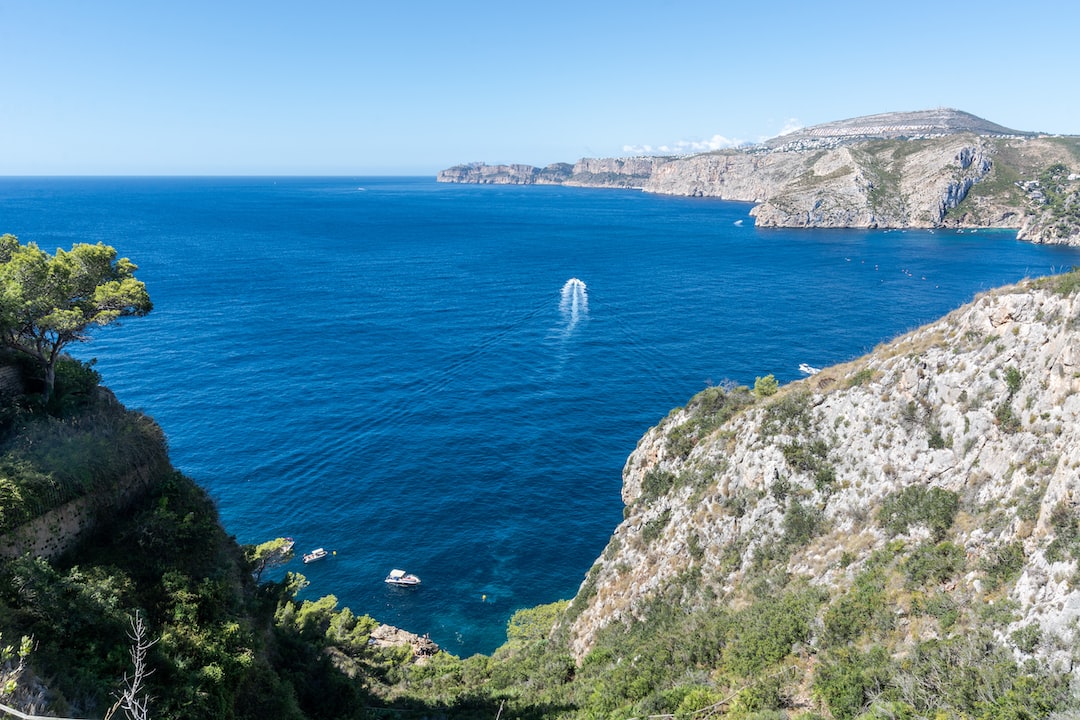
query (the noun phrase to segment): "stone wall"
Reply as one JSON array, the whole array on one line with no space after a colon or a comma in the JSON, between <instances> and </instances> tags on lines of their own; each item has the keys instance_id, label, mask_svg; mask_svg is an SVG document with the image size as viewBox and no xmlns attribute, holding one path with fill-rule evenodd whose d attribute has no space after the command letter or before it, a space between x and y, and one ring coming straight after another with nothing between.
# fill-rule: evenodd
<instances>
[{"instance_id":1,"label":"stone wall","mask_svg":"<svg viewBox=\"0 0 1080 720\"><path fill-rule=\"evenodd\" d=\"M106 496L98 495L87 495L68 502L0 536L0 558L15 558L28 554L33 557L54 558L71 548L80 540L109 523L111 518L127 510L167 476L171 469L167 462L143 465L122 476L115 491Z\"/></svg>"}]
</instances>

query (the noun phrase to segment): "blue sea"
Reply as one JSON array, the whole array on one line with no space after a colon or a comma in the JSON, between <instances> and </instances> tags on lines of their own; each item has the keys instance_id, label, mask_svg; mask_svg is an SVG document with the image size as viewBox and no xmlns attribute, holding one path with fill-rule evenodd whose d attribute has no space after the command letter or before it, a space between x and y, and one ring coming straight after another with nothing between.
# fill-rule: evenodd
<instances>
[{"instance_id":1,"label":"blue sea","mask_svg":"<svg viewBox=\"0 0 1080 720\"><path fill-rule=\"evenodd\" d=\"M308 598L331 593L352 610L424 634L459 656L490 652L504 640L506 622L514 610L571 597L621 517L621 467L641 434L696 392L727 379L746 385L771 372L784 383L801 377L798 365L826 366L861 355L883 341L941 316L987 288L1080 265L1080 250L1019 244L1008 232L758 230L745 204L582 188L444 185L429 178L258 178L0 178L0 228L51 251L78 242L106 242L137 263L156 307L150 315L101 330L72 353L91 360L124 404L151 414L166 432L174 464L210 491L228 531L245 544L291 535L301 551L324 546L332 556L312 565L290 564L309 579ZM421 576L419 588L397 590L382 581L393 567Z\"/></svg>"}]
</instances>

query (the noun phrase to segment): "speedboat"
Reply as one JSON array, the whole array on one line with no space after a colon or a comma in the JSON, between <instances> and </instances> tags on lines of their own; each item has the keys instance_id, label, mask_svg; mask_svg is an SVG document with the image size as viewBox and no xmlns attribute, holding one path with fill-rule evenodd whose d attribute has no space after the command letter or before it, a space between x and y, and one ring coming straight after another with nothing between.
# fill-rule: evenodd
<instances>
[{"instance_id":1,"label":"speedboat","mask_svg":"<svg viewBox=\"0 0 1080 720\"><path fill-rule=\"evenodd\" d=\"M415 575L399 569L393 569L385 579L386 584L401 586L413 586L421 584L421 580Z\"/></svg>"},{"instance_id":2,"label":"speedboat","mask_svg":"<svg viewBox=\"0 0 1080 720\"><path fill-rule=\"evenodd\" d=\"M320 547L315 549L309 553L303 554L303 562L306 564L325 558L328 554L326 550Z\"/></svg>"}]
</instances>

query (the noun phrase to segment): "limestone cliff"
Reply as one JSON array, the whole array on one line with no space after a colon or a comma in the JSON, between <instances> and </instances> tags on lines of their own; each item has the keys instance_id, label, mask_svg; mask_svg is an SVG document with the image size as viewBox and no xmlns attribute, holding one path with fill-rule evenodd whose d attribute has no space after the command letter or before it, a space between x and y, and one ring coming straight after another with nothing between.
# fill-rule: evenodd
<instances>
[{"instance_id":1,"label":"limestone cliff","mask_svg":"<svg viewBox=\"0 0 1080 720\"><path fill-rule=\"evenodd\" d=\"M455 166L438 172L437 182L472 184L523 184L588 186L593 187L641 187L651 176L656 168L667 162L668 158L652 157L630 158L584 158L574 164L558 163L542 168L519 164L505 165L487 165L483 163L473 163Z\"/></svg>"},{"instance_id":2,"label":"limestone cliff","mask_svg":"<svg viewBox=\"0 0 1080 720\"><path fill-rule=\"evenodd\" d=\"M574 165L570 176L563 184L580 186L629 187L642 187L660 167L668 162L668 158L658 157L632 157L622 158L581 159Z\"/></svg>"},{"instance_id":3,"label":"limestone cliff","mask_svg":"<svg viewBox=\"0 0 1080 720\"><path fill-rule=\"evenodd\" d=\"M1080 631L1080 274L1073 273L997 290L848 364L830 368L762 398L744 388L709 388L643 436L623 470L624 519L572 602L568 617L572 651L580 660L591 649L601 628L642 617L647 604L662 596L688 609L721 602L737 606L748 598L750 577L778 573L803 579L835 599L850 591L857 575L885 556L909 579L886 584L897 651L944 632L945 622L926 613L929 598L962 611L997 606L1013 611L999 635L1019 655L1069 670ZM920 575L912 568L936 552L948 557L948 572ZM1040 638L1036 643L1016 643L1019 636Z\"/></svg>"},{"instance_id":4,"label":"limestone cliff","mask_svg":"<svg viewBox=\"0 0 1080 720\"><path fill-rule=\"evenodd\" d=\"M564 164L541 169L524 166L461 165L438 173L440 182L548 184L640 188L653 193L718 198L757 203L751 213L760 227L959 228L1015 228L1021 240L1080 245L1080 136L1046 136L1012 130L956 110L939 110L875 115L819 125L754 146L683 157L582 159L572 167Z\"/></svg>"},{"instance_id":5,"label":"limestone cliff","mask_svg":"<svg viewBox=\"0 0 1080 720\"><path fill-rule=\"evenodd\" d=\"M499 165L486 165L482 163L472 163L465 165L460 165L438 172L437 182L480 184L562 184L570 178L572 166L565 163L555 163L543 169L521 164Z\"/></svg>"}]
</instances>

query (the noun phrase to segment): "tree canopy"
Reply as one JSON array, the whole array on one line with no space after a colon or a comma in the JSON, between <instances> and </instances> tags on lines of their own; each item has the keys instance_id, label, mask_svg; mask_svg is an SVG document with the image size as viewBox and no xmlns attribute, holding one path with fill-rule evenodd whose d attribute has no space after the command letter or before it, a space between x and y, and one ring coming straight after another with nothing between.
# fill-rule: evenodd
<instances>
[{"instance_id":1,"label":"tree canopy","mask_svg":"<svg viewBox=\"0 0 1080 720\"><path fill-rule=\"evenodd\" d=\"M268 569L283 565L293 558L294 541L290 538L280 537L273 540L254 546L248 546L248 559L253 568L253 574L257 582L261 582L262 574Z\"/></svg>"},{"instance_id":2,"label":"tree canopy","mask_svg":"<svg viewBox=\"0 0 1080 720\"><path fill-rule=\"evenodd\" d=\"M116 248L103 244L77 243L68 251L59 249L51 256L33 243L21 244L14 235L0 235L0 337L4 344L28 355L38 362L44 371L45 395L47 400L53 390L56 363L66 345L87 340L89 328L117 323L122 317L143 316L153 308L144 283L134 278L135 264L126 258L118 258Z\"/></svg>"}]
</instances>

